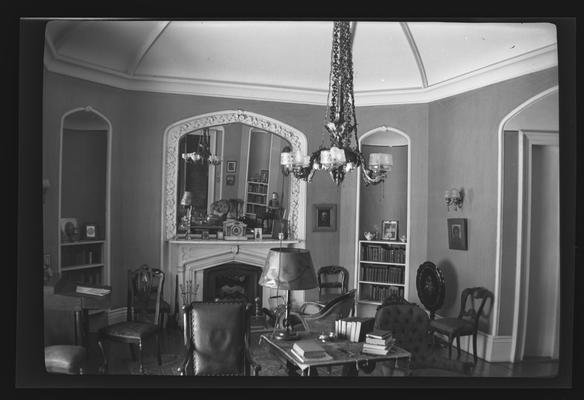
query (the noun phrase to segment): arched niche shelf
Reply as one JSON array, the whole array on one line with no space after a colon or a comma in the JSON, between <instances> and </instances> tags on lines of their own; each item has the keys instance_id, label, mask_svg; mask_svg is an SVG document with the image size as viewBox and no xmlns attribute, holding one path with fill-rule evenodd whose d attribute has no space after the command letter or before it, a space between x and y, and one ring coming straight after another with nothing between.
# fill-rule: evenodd
<instances>
[{"instance_id":1,"label":"arched niche shelf","mask_svg":"<svg viewBox=\"0 0 584 400\"><path fill-rule=\"evenodd\" d=\"M269 117L243 110L225 110L191 117L174 123L167 128L164 135L163 178L162 237L164 242L176 238L177 232L177 184L178 165L180 158L179 141L182 136L190 132L206 128L234 123L240 123L272 133L285 139L291 144L294 150L300 150L305 153L307 152L307 140L304 134L291 126ZM289 224L290 238L301 241L305 240L306 208L306 182L296 179L290 179L289 197L287 205L287 217Z\"/></svg>"},{"instance_id":2,"label":"arched niche shelf","mask_svg":"<svg viewBox=\"0 0 584 400\"><path fill-rule=\"evenodd\" d=\"M368 279L361 276L361 242L365 240L364 232L377 231L377 236L370 244L400 250L400 259L391 259L403 267L400 284L394 288L401 288L401 295L407 300L409 296L409 268L411 212L411 144L410 137L402 131L388 126L381 126L364 133L359 139L360 148L367 160L369 152L391 153L394 165L385 182L372 186L365 186L361 179L357 179L355 238L355 286L358 290L357 301L357 314L363 316L373 316L377 306L382 303L376 300L365 299L365 295ZM383 241L382 236L382 220L398 220L398 238L394 241ZM389 185L398 185L398 196L390 193L390 189ZM406 242L399 242L399 236L406 236ZM369 201L376 201L380 204L365 204ZM364 191L372 192L364 198ZM399 206L389 203L400 201Z\"/></svg>"},{"instance_id":3,"label":"arched niche shelf","mask_svg":"<svg viewBox=\"0 0 584 400\"><path fill-rule=\"evenodd\" d=\"M112 124L106 116L90 106L73 109L63 114L61 119L60 136L58 220L59 249L58 254L58 271L61 276L73 281L80 281L93 284L110 284L109 250L110 246L110 200ZM72 229L64 229L68 222Z\"/></svg>"}]
</instances>

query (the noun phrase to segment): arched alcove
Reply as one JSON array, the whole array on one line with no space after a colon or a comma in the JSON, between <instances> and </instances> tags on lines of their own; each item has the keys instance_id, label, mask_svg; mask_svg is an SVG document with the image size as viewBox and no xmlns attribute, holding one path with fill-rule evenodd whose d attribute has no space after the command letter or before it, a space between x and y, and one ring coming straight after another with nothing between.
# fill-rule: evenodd
<instances>
[{"instance_id":1,"label":"arched alcove","mask_svg":"<svg viewBox=\"0 0 584 400\"><path fill-rule=\"evenodd\" d=\"M388 126L381 126L364 133L359 139L360 148L367 160L371 152L390 153L393 159L393 166L391 171L382 183L366 186L359 178L357 182L357 207L355 229L355 254L357 259L355 265L361 267L360 258L360 241L365 239L364 232L373 232L377 234L372 243L376 245L387 246L391 243L401 242L403 244L390 245L403 255L390 258L401 270L401 276L395 280L397 284L392 286L401 290L400 294L407 299L409 295L408 287L409 273L411 193L411 144L409 136L402 131ZM358 313L367 316L373 316L375 309L378 305L375 301L364 300L360 292L358 296ZM383 239L383 221L397 221L397 237L391 241ZM355 270L355 286L361 292L367 290L367 279L362 279L360 270ZM391 265L379 263L387 267ZM403 243L400 238L404 239Z\"/></svg>"},{"instance_id":2,"label":"arched alcove","mask_svg":"<svg viewBox=\"0 0 584 400\"><path fill-rule=\"evenodd\" d=\"M62 116L60 134L58 225L59 232L58 270L61 276L72 281L85 282L93 284L110 284L109 254L110 242L110 192L111 148L111 122L101 113L90 106L70 110Z\"/></svg>"}]
</instances>

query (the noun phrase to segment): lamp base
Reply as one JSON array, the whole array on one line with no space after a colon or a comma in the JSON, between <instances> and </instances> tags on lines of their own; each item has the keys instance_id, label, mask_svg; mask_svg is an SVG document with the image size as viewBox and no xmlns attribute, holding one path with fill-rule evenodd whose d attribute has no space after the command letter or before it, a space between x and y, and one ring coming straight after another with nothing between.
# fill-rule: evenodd
<instances>
[{"instance_id":1,"label":"lamp base","mask_svg":"<svg viewBox=\"0 0 584 400\"><path fill-rule=\"evenodd\" d=\"M277 331L273 333L272 337L277 340L297 340L299 337L297 333L293 331L287 330L280 330L282 331Z\"/></svg>"}]
</instances>

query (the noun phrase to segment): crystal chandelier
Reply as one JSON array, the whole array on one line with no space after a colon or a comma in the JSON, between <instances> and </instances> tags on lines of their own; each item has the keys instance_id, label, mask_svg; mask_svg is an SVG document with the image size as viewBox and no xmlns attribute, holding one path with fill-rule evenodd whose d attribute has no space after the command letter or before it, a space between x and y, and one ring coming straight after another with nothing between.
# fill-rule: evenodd
<instances>
[{"instance_id":1,"label":"crystal chandelier","mask_svg":"<svg viewBox=\"0 0 584 400\"><path fill-rule=\"evenodd\" d=\"M381 183L391 169L392 159L390 154L374 153L370 155L369 165L366 164L365 158L359 149L353 85L352 42L352 35L350 22L346 21L334 21L331 55L331 67L324 127L329 135L330 147L325 147L323 130L323 140L318 150L309 155L303 154L300 150L281 153L281 164L285 174L291 173L297 178L310 182L317 170L328 171L332 179L337 185L341 184L346 173L361 166L362 178L366 185Z\"/></svg>"},{"instance_id":2,"label":"crystal chandelier","mask_svg":"<svg viewBox=\"0 0 584 400\"><path fill-rule=\"evenodd\" d=\"M210 147L210 143L209 128L204 128L201 137L197 146L196 150L190 153L186 151L187 142L185 137L185 151L182 155L182 158L187 161L198 162L204 163L205 162L211 165L218 165L222 162L217 155L211 154Z\"/></svg>"}]
</instances>

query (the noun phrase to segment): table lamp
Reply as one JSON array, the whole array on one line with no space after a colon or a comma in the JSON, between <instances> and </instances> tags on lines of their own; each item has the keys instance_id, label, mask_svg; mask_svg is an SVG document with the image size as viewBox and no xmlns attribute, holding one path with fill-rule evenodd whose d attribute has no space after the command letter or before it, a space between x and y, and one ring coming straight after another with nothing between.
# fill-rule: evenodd
<instances>
[{"instance_id":1,"label":"table lamp","mask_svg":"<svg viewBox=\"0 0 584 400\"><path fill-rule=\"evenodd\" d=\"M291 304L290 293L291 290L305 290L318 287L317 279L309 250L296 248L271 248L266 259L265 267L259 280L260 285L268 288L286 290L285 318L283 324L283 328L274 331L273 338L281 340L292 340L297 338L297 334L293 329L289 321Z\"/></svg>"}]
</instances>

